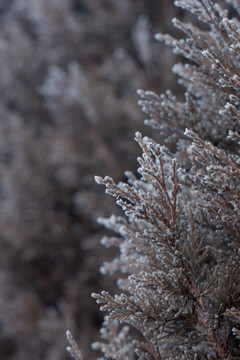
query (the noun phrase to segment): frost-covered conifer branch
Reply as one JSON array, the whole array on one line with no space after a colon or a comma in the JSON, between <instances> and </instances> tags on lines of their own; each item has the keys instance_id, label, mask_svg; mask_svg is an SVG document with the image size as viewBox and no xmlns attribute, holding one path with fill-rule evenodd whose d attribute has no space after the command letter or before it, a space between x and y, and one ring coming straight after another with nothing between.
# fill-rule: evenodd
<instances>
[{"instance_id":1,"label":"frost-covered conifer branch","mask_svg":"<svg viewBox=\"0 0 240 360\"><path fill-rule=\"evenodd\" d=\"M180 102L169 91L159 96L153 92L139 90L140 99L139 104L150 117L146 122L160 131L166 140L175 140L182 136L183 128L188 127L200 134L202 138L221 143L222 146L226 146L226 136L228 129L238 129L239 123L239 87L240 83L239 72L239 57L238 53L239 35L237 31L239 24L237 19L229 20L227 11L223 10L220 6L209 1L201 1L191 0L189 1L177 1L176 5L193 13L200 20L204 22L209 26L209 30L203 30L189 23L184 23L174 18L173 24L186 34L187 38L178 40L168 35L156 34L157 40L163 41L168 45L174 47L174 52L188 59L186 64L177 64L172 70L179 75L179 81L186 89L185 102ZM211 100L211 106L208 105Z\"/></svg>"},{"instance_id":2,"label":"frost-covered conifer branch","mask_svg":"<svg viewBox=\"0 0 240 360\"><path fill-rule=\"evenodd\" d=\"M125 293L113 296L106 292L93 296L97 298L99 303L103 304L101 309L108 312L108 319L128 324L139 330L145 340L162 349L156 357L163 356L164 349L169 347L164 343L166 336L171 338L171 347L174 355L182 341L187 349L191 348L193 344L201 344L208 348L215 348L210 352L221 359L227 356L225 350L225 343L220 342L219 335L213 328L213 321L208 309L214 289L219 286L218 279L220 268L213 263L206 274L206 259L210 256L208 248L204 245L194 223L194 218L187 206L179 196L178 176L179 168L172 165L172 156L162 148L152 141L137 134L138 141L143 151L142 157L138 159L140 166L138 172L143 176L131 184L117 184L110 178L97 178L98 182L106 186L106 191L117 198L117 202L121 205L128 219L128 223L121 222L122 228L118 226L120 220L115 218L117 225L116 229L123 237L119 247L121 252L119 261L114 263L115 268L126 274L126 263L129 262L128 271L129 275L124 286ZM192 334L190 346L185 338L188 333ZM113 218L110 218L110 227L114 230Z\"/></svg>"},{"instance_id":3,"label":"frost-covered conifer branch","mask_svg":"<svg viewBox=\"0 0 240 360\"><path fill-rule=\"evenodd\" d=\"M232 237L231 241L239 244L240 240L240 198L239 194L240 188L240 161L238 157L232 155L228 155L223 151L214 146L210 143L204 141L192 132L187 130L185 134L193 139L193 143L190 149L193 161L200 161L201 165L202 165L193 178L193 182L198 190L199 194L200 203L204 210L207 212L209 221L217 227L217 229L225 229ZM201 198L205 200L201 203ZM238 136L236 133L234 137Z\"/></svg>"},{"instance_id":4,"label":"frost-covered conifer branch","mask_svg":"<svg viewBox=\"0 0 240 360\"><path fill-rule=\"evenodd\" d=\"M185 65L179 64L174 68L186 90L185 101L181 102L169 91L159 96L150 91L139 90L140 105L149 116L148 124L159 130L167 140L176 139L176 152L172 155L167 148L137 133L136 139L142 150L142 155L139 159L138 177L127 171L128 183L115 183L111 177L96 177L96 181L106 187L106 193L115 197L125 216L112 216L108 219L100 219L101 223L119 235L110 238L104 237L102 243L106 246L119 246L120 255L110 263L103 263L102 273L118 272L119 293L114 295L104 291L100 294L92 294L107 314L102 331L102 342L98 342L95 347L102 350L105 358L119 359L138 359L171 360L231 360L240 358L240 288L239 283L240 256L239 252L240 234L240 162L238 144L240 140L239 131L239 86L240 82L238 45L239 39L239 20L228 18L228 12L209 0L181 0L175 4L192 13L205 24L201 29L194 25L174 20L174 25L186 34L187 38L178 40L168 36L156 35L174 48L175 53L183 56L188 60ZM183 133L186 126L191 128ZM235 0L232 5L239 6Z\"/></svg>"},{"instance_id":5,"label":"frost-covered conifer branch","mask_svg":"<svg viewBox=\"0 0 240 360\"><path fill-rule=\"evenodd\" d=\"M67 347L67 350L75 360L83 360L83 357L81 352L76 342L73 337L71 332L69 330L66 332L66 336L68 341L70 345L71 346Z\"/></svg>"},{"instance_id":6,"label":"frost-covered conifer branch","mask_svg":"<svg viewBox=\"0 0 240 360\"><path fill-rule=\"evenodd\" d=\"M93 343L93 349L100 349L105 355L108 358L119 360L123 359L130 360L134 358L135 354L135 345L132 338L130 334L130 329L128 326L124 326L120 331L119 328L119 324L115 321L110 321L108 317L105 317L104 324L100 332L101 334L101 338L108 342L102 343L104 342L97 342ZM109 343L109 338L111 340Z\"/></svg>"}]
</instances>

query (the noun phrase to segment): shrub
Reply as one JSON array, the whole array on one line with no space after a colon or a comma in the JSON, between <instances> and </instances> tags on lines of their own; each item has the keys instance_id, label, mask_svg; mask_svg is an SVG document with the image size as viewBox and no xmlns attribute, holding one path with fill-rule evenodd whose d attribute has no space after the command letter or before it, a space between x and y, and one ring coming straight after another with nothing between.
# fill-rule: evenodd
<instances>
[{"instance_id":1,"label":"shrub","mask_svg":"<svg viewBox=\"0 0 240 360\"><path fill-rule=\"evenodd\" d=\"M100 222L119 236L105 237L101 241L106 247L116 246L121 254L111 262L105 262L100 270L104 274L117 272L119 291L115 296L106 291L93 295L107 314L101 331L102 341L94 343L93 348L102 350L104 358L119 359L222 359L240 359L240 259L239 255L240 233L240 160L239 156L240 84L240 42L238 14L240 10L238 1L228 1L229 12L210 0L181 0L174 3L195 16L195 25L174 19L173 24L187 36L179 40L167 35L156 34L157 39L174 48L174 53L187 59L185 63L175 65L173 70L179 77L179 83L185 87L185 100L180 101L169 91L159 97L155 92L139 90L140 105L149 118L146 122L164 137L166 144L162 146L137 132L136 139L142 150L142 156L138 158L139 166L137 177L131 172L125 172L128 182L115 183L110 177L96 177L97 182L106 186L106 192L114 197L126 216L111 216L108 220L100 218ZM77 358L81 354L72 350L72 355ZM168 149L174 141L175 152Z\"/></svg>"}]
</instances>

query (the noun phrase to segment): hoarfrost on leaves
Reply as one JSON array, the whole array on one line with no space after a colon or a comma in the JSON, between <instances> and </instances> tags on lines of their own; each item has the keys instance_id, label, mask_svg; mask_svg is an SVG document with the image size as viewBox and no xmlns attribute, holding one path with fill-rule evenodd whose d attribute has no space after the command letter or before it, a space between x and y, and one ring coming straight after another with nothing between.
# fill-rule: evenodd
<instances>
[{"instance_id":1,"label":"hoarfrost on leaves","mask_svg":"<svg viewBox=\"0 0 240 360\"><path fill-rule=\"evenodd\" d=\"M119 293L114 295L106 291L93 295L106 313L105 321L101 332L103 341L95 344L95 348L103 350L104 358L121 359L167 359L232 360L240 357L240 288L239 284L240 266L240 197L239 119L240 85L239 19L228 17L228 11L210 0L181 0L174 3L197 18L194 24L173 19L174 26L185 34L184 39L176 39L171 36L158 34L156 38L173 47L175 54L183 56L186 60L184 64L178 63L173 70L179 77L179 83L185 87L185 100L179 100L170 90L160 96L151 91L138 90L140 106L149 117L146 123L159 131L168 146L162 146L137 132L135 137L142 151L142 156L138 158L139 167L137 176L127 171L128 182L116 182L110 177L96 177L96 181L106 187L106 193L114 197L123 212L123 216L113 216L100 222L119 236L105 237L101 242L107 246L118 246L120 255L110 263L104 263L102 270L103 274L116 272L118 276ZM227 1L239 11L239 2Z\"/></svg>"}]
</instances>

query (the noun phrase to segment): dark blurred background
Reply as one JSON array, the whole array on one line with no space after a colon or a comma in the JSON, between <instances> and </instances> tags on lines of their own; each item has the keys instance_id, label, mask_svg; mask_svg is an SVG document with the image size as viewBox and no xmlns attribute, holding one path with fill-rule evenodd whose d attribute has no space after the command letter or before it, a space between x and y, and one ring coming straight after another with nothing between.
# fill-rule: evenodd
<instances>
[{"instance_id":1,"label":"dark blurred background","mask_svg":"<svg viewBox=\"0 0 240 360\"><path fill-rule=\"evenodd\" d=\"M171 70L174 60L171 50L153 40L156 32L173 32L170 19L174 16L181 16L180 10L174 7L170 0L0 0L0 254L0 360L61 360L71 358L66 352L65 330L70 329L83 352L85 359L96 358L89 344L97 339L102 316L90 294L105 289L112 290L115 281L99 275L99 266L111 255L100 244L100 238L107 232L95 222L99 216L109 216L117 211L112 199L104 195L104 189L94 183L94 175L108 175L122 181L124 170L136 171L137 166L136 157L139 151L133 140L135 131L139 130L151 136L151 130L143 125L144 116L137 105L136 89L153 90L159 93L168 88L172 88L175 80Z\"/></svg>"}]
</instances>

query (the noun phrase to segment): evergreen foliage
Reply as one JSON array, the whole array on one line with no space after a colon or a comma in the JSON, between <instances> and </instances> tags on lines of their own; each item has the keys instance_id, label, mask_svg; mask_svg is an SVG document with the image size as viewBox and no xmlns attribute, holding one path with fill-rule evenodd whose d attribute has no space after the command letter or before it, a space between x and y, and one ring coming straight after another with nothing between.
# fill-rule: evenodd
<instances>
[{"instance_id":1,"label":"evergreen foliage","mask_svg":"<svg viewBox=\"0 0 240 360\"><path fill-rule=\"evenodd\" d=\"M105 358L120 360L134 359L231 360L240 358L240 199L239 195L240 187L239 127L240 113L240 23L238 17L229 17L228 11L210 0L182 0L174 3L197 18L195 25L174 19L173 24L187 35L179 41L168 35L156 35L157 39L173 47L176 54L184 56L188 61L173 66L179 77L179 82L186 88L185 101L180 101L169 91L159 96L153 92L140 90L140 104L149 117L146 122L162 133L167 143L165 147L136 132L136 140L142 149L142 156L138 158L139 165L138 176L126 171L127 182L116 183L111 177L96 177L97 183L105 185L107 194L114 197L126 216L112 216L108 219L99 219L101 223L119 235L103 239L102 243L107 247L118 246L120 256L111 262L104 263L101 269L103 274L117 272L119 292L113 295L106 291L93 295L107 314L101 331L102 341L93 344L94 348L102 351ZM228 0L228 6L234 16L240 12L240 2ZM172 154L168 146L174 139L177 150Z\"/></svg>"}]
</instances>

